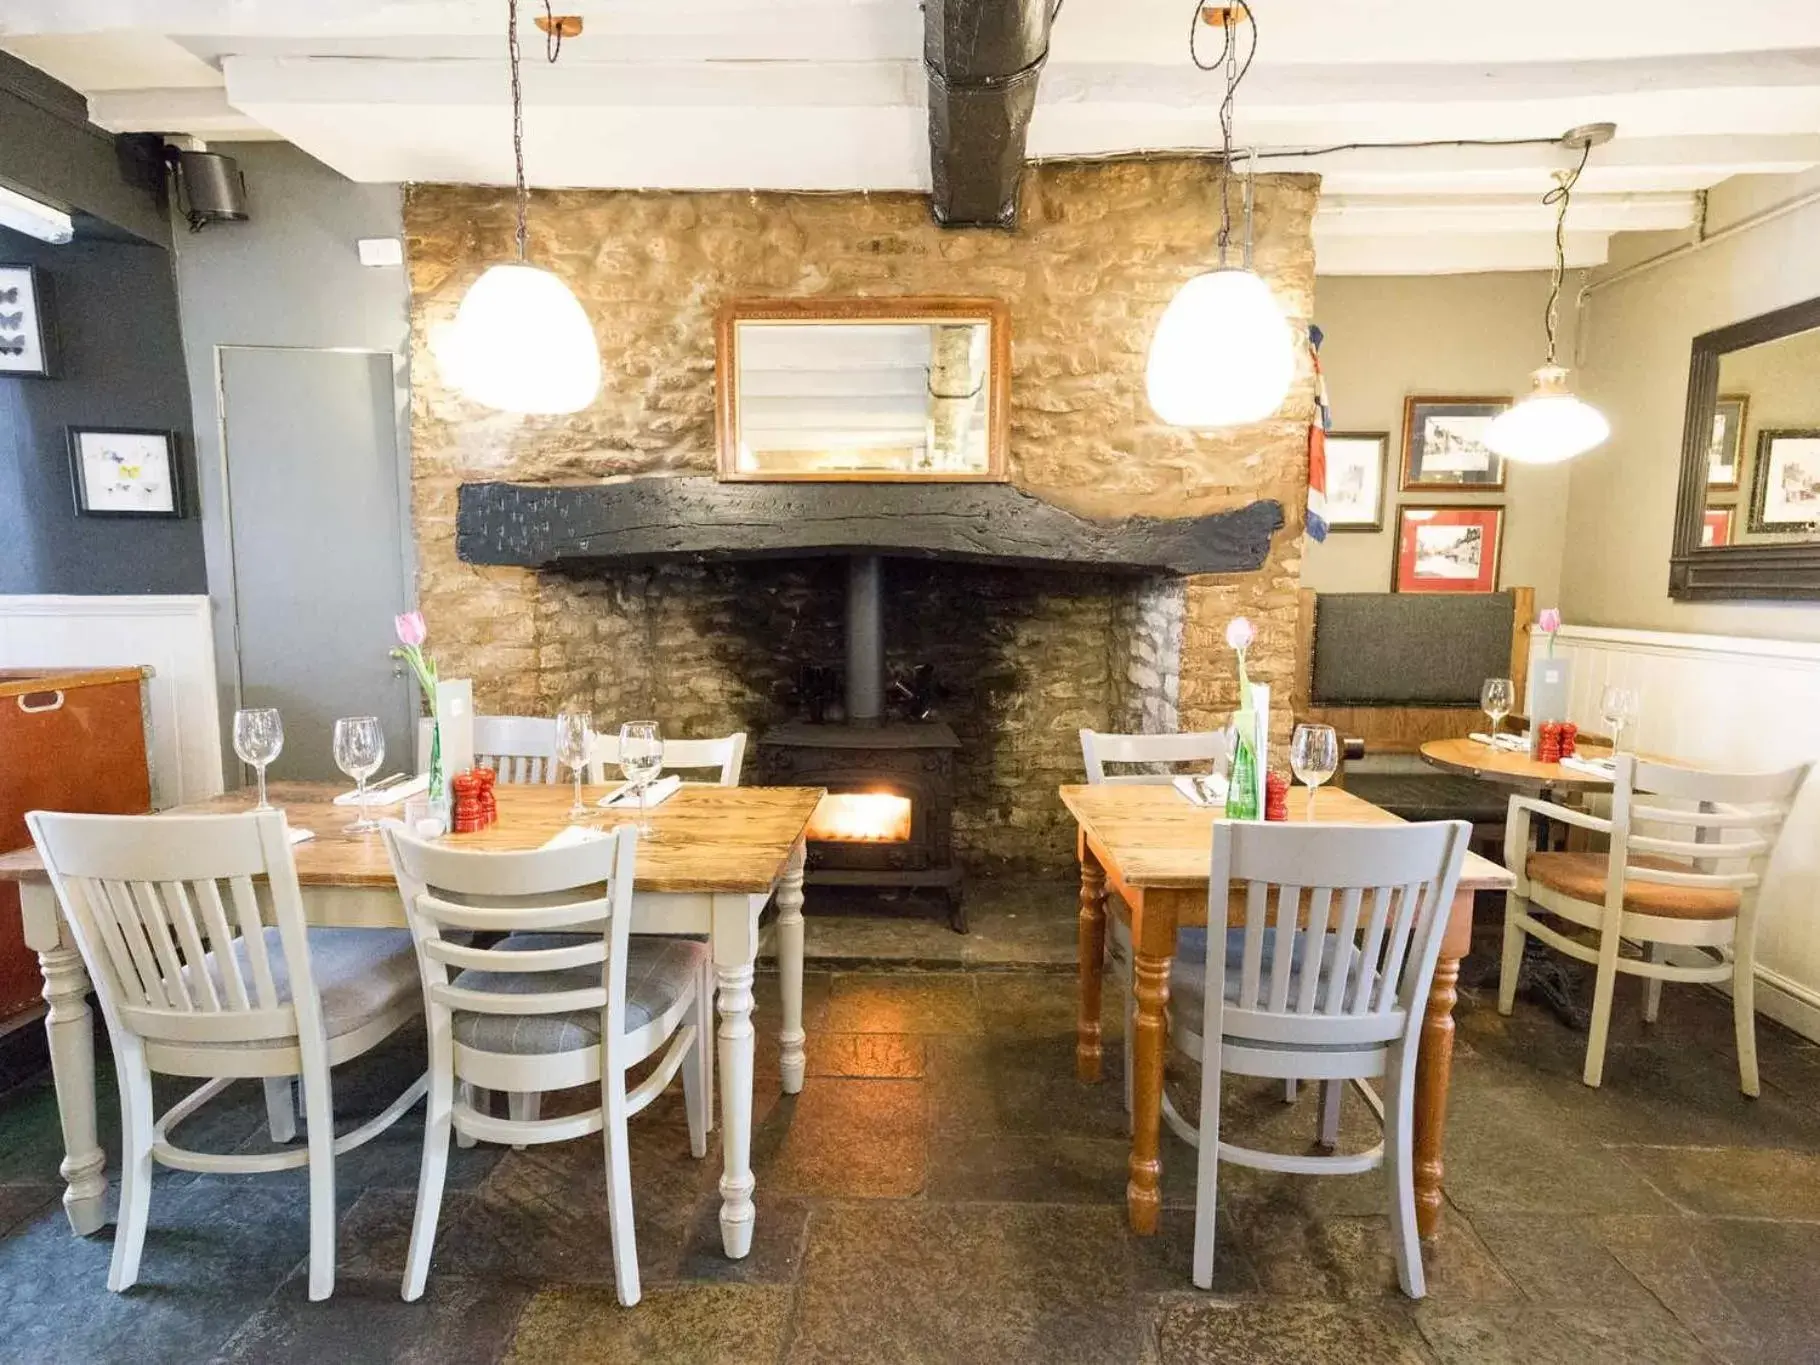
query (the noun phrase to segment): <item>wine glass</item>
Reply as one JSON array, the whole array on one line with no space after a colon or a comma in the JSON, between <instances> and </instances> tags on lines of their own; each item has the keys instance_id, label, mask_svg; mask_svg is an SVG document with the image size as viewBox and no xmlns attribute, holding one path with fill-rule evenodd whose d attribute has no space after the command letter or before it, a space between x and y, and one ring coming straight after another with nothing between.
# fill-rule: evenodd
<instances>
[{"instance_id":1,"label":"wine glass","mask_svg":"<svg viewBox=\"0 0 1820 1365\"><path fill-rule=\"evenodd\" d=\"M593 737L592 714L582 706L566 705L557 712L555 723L555 756L558 762L572 770L574 786L574 800L567 817L572 821L577 821L590 814L581 797L583 771L589 761Z\"/></svg>"},{"instance_id":2,"label":"wine glass","mask_svg":"<svg viewBox=\"0 0 1820 1365\"><path fill-rule=\"evenodd\" d=\"M1621 750L1624 730L1637 719L1640 705L1637 690L1619 685L1609 685L1602 690L1600 709L1611 735L1612 751L1614 755Z\"/></svg>"},{"instance_id":3,"label":"wine glass","mask_svg":"<svg viewBox=\"0 0 1820 1365\"><path fill-rule=\"evenodd\" d=\"M648 784L661 772L663 757L663 744L657 723L652 720L623 723L619 737L620 768L627 780L633 784L638 798L639 816L638 830L642 835L649 836L655 832L647 817L646 798Z\"/></svg>"},{"instance_id":4,"label":"wine glass","mask_svg":"<svg viewBox=\"0 0 1820 1365\"><path fill-rule=\"evenodd\" d=\"M1501 722L1514 708L1514 684L1509 678L1487 678L1482 685L1480 709L1486 713L1492 722L1489 743L1495 747Z\"/></svg>"},{"instance_id":5,"label":"wine glass","mask_svg":"<svg viewBox=\"0 0 1820 1365\"><path fill-rule=\"evenodd\" d=\"M366 833L380 828L380 822L370 818L367 808L366 779L382 765L385 749L384 733L379 718L372 716L337 718L333 733L333 752L338 768L357 782L357 805L361 816L344 828L347 833Z\"/></svg>"},{"instance_id":6,"label":"wine glass","mask_svg":"<svg viewBox=\"0 0 1820 1365\"><path fill-rule=\"evenodd\" d=\"M252 810L262 812L276 809L267 801L266 780L266 767L279 756L283 747L283 729L279 710L269 708L242 708L235 712L233 730L233 748L243 762L255 768L257 781L257 802Z\"/></svg>"},{"instance_id":7,"label":"wine glass","mask_svg":"<svg viewBox=\"0 0 1820 1365\"><path fill-rule=\"evenodd\" d=\"M1313 820L1315 790L1335 774L1339 763L1339 745L1337 733L1332 726L1317 724L1299 724L1293 732L1291 750L1291 766L1296 778L1306 784L1308 789L1307 819Z\"/></svg>"}]
</instances>

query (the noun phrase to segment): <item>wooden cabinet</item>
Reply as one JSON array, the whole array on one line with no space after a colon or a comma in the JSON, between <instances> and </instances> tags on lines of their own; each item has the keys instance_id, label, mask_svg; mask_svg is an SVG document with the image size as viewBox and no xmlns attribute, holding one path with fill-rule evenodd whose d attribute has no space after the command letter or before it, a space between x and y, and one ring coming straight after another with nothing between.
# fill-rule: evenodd
<instances>
[{"instance_id":1,"label":"wooden cabinet","mask_svg":"<svg viewBox=\"0 0 1820 1365\"><path fill-rule=\"evenodd\" d=\"M105 813L144 813L151 809L143 689L150 668L0 670L0 853L29 844L25 813L35 809ZM0 882L0 1029L38 1007L41 985L35 954L24 945L16 884Z\"/></svg>"}]
</instances>

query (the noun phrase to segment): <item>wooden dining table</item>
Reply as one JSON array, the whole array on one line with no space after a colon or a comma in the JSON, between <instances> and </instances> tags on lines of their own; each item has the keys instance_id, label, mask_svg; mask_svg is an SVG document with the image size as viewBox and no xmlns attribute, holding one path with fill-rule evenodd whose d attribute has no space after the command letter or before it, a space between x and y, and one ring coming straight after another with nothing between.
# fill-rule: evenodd
<instances>
[{"instance_id":1,"label":"wooden dining table","mask_svg":"<svg viewBox=\"0 0 1820 1365\"><path fill-rule=\"evenodd\" d=\"M720 1223L725 1254L740 1259L751 1250L756 1212L750 1150L754 1079L753 989L761 910L776 898L776 945L782 996L780 1031L782 1088L787 1094L801 1091L805 1067L802 1015L804 834L822 789L685 785L648 813L653 832L639 841L630 928L637 933L707 935L717 978L717 1050L723 1130ZM44 981L51 1060L64 1144L65 1209L76 1234L91 1234L105 1223L106 1163L97 1137L93 1027L87 997L91 984L34 847L0 856L0 879L19 883L26 941L37 953ZM332 802L341 789L328 784L273 783L269 799L285 811L290 826L314 834L293 848L306 919L314 927L405 928L404 910L380 836L346 832L358 811ZM499 819L483 832L444 836L454 844L504 850L537 848L569 825L570 785L500 784L496 789ZM250 792L236 792L166 812L173 815L247 811L255 800ZM582 824L604 828L629 821L637 812L593 807L610 788L583 787L592 814ZM379 818L399 813L395 808L374 810Z\"/></svg>"},{"instance_id":2,"label":"wooden dining table","mask_svg":"<svg viewBox=\"0 0 1820 1365\"><path fill-rule=\"evenodd\" d=\"M1162 1170L1160 1142L1170 972L1180 928L1207 925L1213 825L1224 815L1216 808L1193 805L1171 785L1064 785L1060 797L1077 822L1081 877L1078 932L1079 1004L1076 1059L1079 1080L1097 1082L1102 1072L1101 1000L1108 892L1116 893L1117 913L1128 914L1134 960L1133 1105L1127 1205L1130 1227L1142 1235L1158 1230ZM1442 1202L1444 1136L1453 1049L1453 1009L1461 960L1470 949L1474 892L1513 886L1515 880L1505 868L1469 852L1448 918L1423 1023L1417 1063L1414 1147L1418 1229L1425 1238L1438 1233ZM1326 790L1313 800L1313 820L1322 823L1400 823L1399 817L1343 790ZM1310 797L1300 789L1289 796L1290 821L1310 819ZM1243 924L1242 904L1231 923Z\"/></svg>"},{"instance_id":3,"label":"wooden dining table","mask_svg":"<svg viewBox=\"0 0 1820 1365\"><path fill-rule=\"evenodd\" d=\"M1426 741L1418 752L1425 763L1443 771L1503 785L1519 791L1565 793L1610 788L1613 780L1611 776L1532 757L1525 751L1495 747L1471 738L1451 738ZM1609 758L1612 751L1608 745L1582 744L1576 749L1579 756L1589 758Z\"/></svg>"}]
</instances>

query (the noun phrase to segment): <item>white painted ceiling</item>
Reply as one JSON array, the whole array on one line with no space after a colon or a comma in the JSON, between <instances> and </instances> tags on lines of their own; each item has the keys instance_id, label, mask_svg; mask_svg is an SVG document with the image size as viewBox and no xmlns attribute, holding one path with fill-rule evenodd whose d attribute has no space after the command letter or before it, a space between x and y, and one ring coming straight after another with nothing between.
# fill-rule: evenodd
<instances>
[{"instance_id":1,"label":"white painted ceiling","mask_svg":"<svg viewBox=\"0 0 1820 1365\"><path fill-rule=\"evenodd\" d=\"M1686 227L1697 213L1696 192L1737 174L1788 173L1820 164L1820 0L1544 0L1526 5L1469 0L1254 0L1262 45L1239 99L1236 138L1271 153L1357 142L1551 137L1580 122L1615 121L1619 138L1595 152L1575 200L1567 245L1572 265L1602 262L1612 232ZM525 6L526 161L538 186L926 190L929 170L917 0L563 0L587 25L551 68ZM0 0L0 46L87 94L93 120L114 131L184 132L212 140L285 138L355 180L511 183L502 0ZM1539 201L1570 154L1552 145L1357 150L1319 157L1273 156L1269 168L1319 170L1325 182L1317 229L1318 269L1327 274L1545 268L1552 256L1552 217ZM1176 0L1064 0L1029 135L1032 158L1215 145L1221 80L1188 62L1189 4Z\"/></svg>"}]
</instances>

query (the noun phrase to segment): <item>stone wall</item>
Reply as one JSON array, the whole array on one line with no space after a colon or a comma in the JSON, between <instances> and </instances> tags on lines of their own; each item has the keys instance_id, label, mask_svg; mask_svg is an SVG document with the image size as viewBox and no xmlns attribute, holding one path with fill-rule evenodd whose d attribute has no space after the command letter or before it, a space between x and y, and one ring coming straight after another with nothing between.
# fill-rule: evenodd
<instances>
[{"instance_id":1,"label":"stone wall","mask_svg":"<svg viewBox=\"0 0 1820 1365\"><path fill-rule=\"evenodd\" d=\"M1278 498L1288 520L1262 572L1165 583L903 562L888 565L887 634L891 662L933 661L952 692L942 712L968 743L957 828L965 853L1061 865L1073 852L1052 790L1078 771L1077 728L1220 724L1236 701L1223 625L1241 611L1260 626L1252 673L1288 688L1313 388L1304 362L1289 400L1273 421L1218 434L1192 434L1156 422L1143 395L1143 365L1154 324L1177 286L1212 263L1218 182L1205 162L1174 160L1033 167L1017 233L938 230L919 195L540 192L531 200L529 257L567 279L597 327L605 377L598 401L568 418L527 418L480 410L439 382L433 344L478 272L511 249L511 194L483 187L411 186L404 201L414 324L413 468L420 599L445 676L472 676L482 709L545 714L567 696L589 696L601 720L652 714L678 735L761 727L788 711L794 667L811 653L838 661L842 566L814 561L626 569L590 576L466 566L454 556L455 491L464 480L572 481L713 471L714 315L725 299L749 296L971 294L1006 298L1013 326L1011 470L1020 487L1086 515L1182 515ZM1312 309L1314 178L1284 175L1259 181L1255 262L1298 325Z\"/></svg>"}]
</instances>

